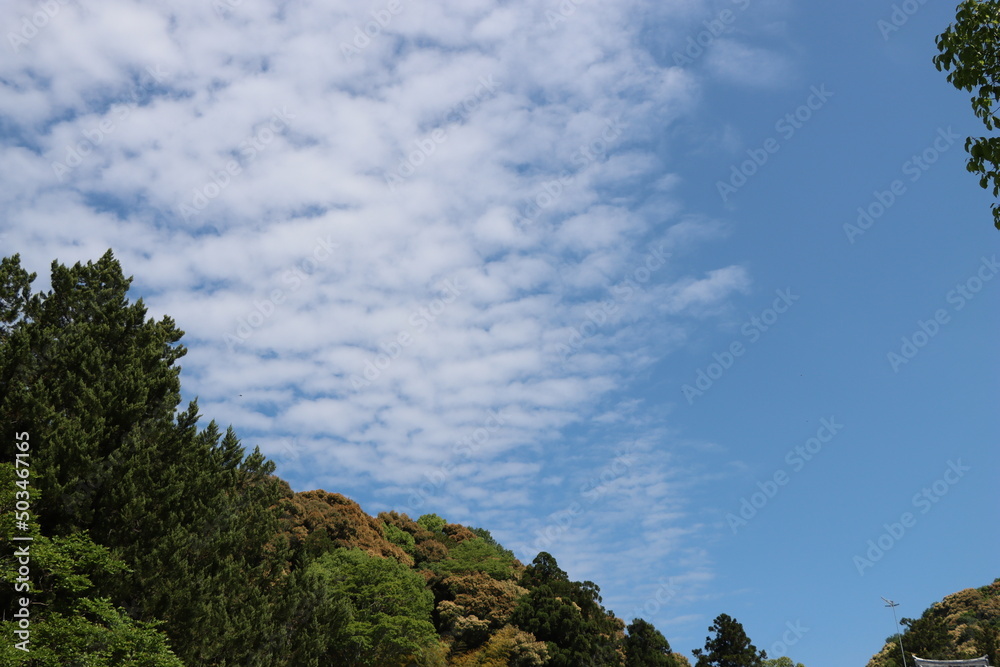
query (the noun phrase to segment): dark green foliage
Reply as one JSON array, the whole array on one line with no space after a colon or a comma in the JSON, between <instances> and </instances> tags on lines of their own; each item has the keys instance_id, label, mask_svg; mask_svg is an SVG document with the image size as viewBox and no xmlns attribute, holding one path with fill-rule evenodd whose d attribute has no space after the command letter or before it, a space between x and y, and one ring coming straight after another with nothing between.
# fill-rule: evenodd
<instances>
[{"instance_id":1,"label":"dark green foliage","mask_svg":"<svg viewBox=\"0 0 1000 667\"><path fill-rule=\"evenodd\" d=\"M1000 118L996 114L1000 91L1000 5L997 0L965 0L957 7L956 22L935 39L939 52L932 60L939 71L948 70L947 80L958 89L975 93L971 101L974 114L981 119L988 130L995 130L1000 124ZM966 142L965 147L970 156L967 166L967 171L979 174L981 188L992 190L994 196L1000 195L1000 137L970 138ZM992 207L996 227L1000 230L1000 207L996 203Z\"/></svg>"},{"instance_id":2,"label":"dark green foliage","mask_svg":"<svg viewBox=\"0 0 1000 667\"><path fill-rule=\"evenodd\" d=\"M519 602L510 619L512 625L532 634L539 640L547 642L551 666L556 667L577 667L581 665L623 665L620 647L623 623L600 605L599 588L591 582L571 582L550 554L542 551L522 575L521 584L531 592Z\"/></svg>"},{"instance_id":3,"label":"dark green foliage","mask_svg":"<svg viewBox=\"0 0 1000 667\"><path fill-rule=\"evenodd\" d=\"M743 627L739 622L725 614L720 614L708 629L716 635L706 637L705 649L695 649L693 653L697 659L695 667L761 667L767 655L764 651L758 651L746 634Z\"/></svg>"},{"instance_id":4,"label":"dark green foliage","mask_svg":"<svg viewBox=\"0 0 1000 667\"><path fill-rule=\"evenodd\" d=\"M196 404L179 413L179 369L173 364L185 351L177 344L182 334L169 318L147 322L143 302L129 303L126 294L130 283L109 251L99 262L68 268L53 262L50 292L28 296L29 277L12 257L0 264L0 297L5 325L0 340L0 428L7 443L16 431L30 432L33 484L46 492L33 501L33 510L45 536L74 535L86 530L96 543L107 548L128 567L100 590L137 621L162 621L178 655L187 663L202 665L278 665L284 657L277 653L283 619L277 618L272 598L282 587L284 554L274 540L279 530L274 506L280 496L272 465L257 450L247 456L232 429L223 435L213 422L199 432Z\"/></svg>"},{"instance_id":5,"label":"dark green foliage","mask_svg":"<svg viewBox=\"0 0 1000 667\"><path fill-rule=\"evenodd\" d=\"M32 451L37 484L48 492L35 509L46 529L56 535L83 528L105 529L116 521L115 507L107 502L106 487L118 475L121 459L112 457L128 439L150 425L168 423L179 400L178 368L173 365L186 351L177 344L182 334L168 317L158 322L145 320L146 310L141 301L130 305L125 297L130 283L109 251L98 262L69 268L54 262L51 271L51 291L25 299L24 275L14 258L3 260L4 312L20 314L0 353L0 409L2 438L9 443L13 432L29 429L40 446Z\"/></svg>"},{"instance_id":6,"label":"dark green foliage","mask_svg":"<svg viewBox=\"0 0 1000 667\"><path fill-rule=\"evenodd\" d=\"M542 585L551 584L559 585L569 582L567 573L559 568L556 559L550 554L546 552L540 552L535 558L530 566L526 568L521 578L520 584L526 588L531 589Z\"/></svg>"},{"instance_id":7,"label":"dark green foliage","mask_svg":"<svg viewBox=\"0 0 1000 667\"><path fill-rule=\"evenodd\" d=\"M22 550L26 545L30 578L27 590L13 586L22 557L16 559L14 549L5 548L0 555L0 572L5 585L0 596L0 603L9 614L20 608L19 600L26 597L30 602L30 653L18 649L15 644L16 621L0 622L0 632L4 638L0 648L0 666L61 667L91 665L95 667L184 667L169 647L167 638L156 623L136 622L100 592L114 579L129 569L105 547L95 544L86 533L50 538L41 534L37 522L31 521L29 531L14 529L15 467L3 462L0 469L0 542ZM39 499L41 494L29 485L31 501ZM13 542L14 535L31 537L32 541Z\"/></svg>"},{"instance_id":8,"label":"dark green foliage","mask_svg":"<svg viewBox=\"0 0 1000 667\"><path fill-rule=\"evenodd\" d=\"M951 643L943 614L940 608L931 607L925 611L919 619L902 618L900 623L907 628L904 635L904 649L907 654L914 654L922 658L933 659L949 659L951 651ZM898 639L894 636L887 639L887 643L898 643Z\"/></svg>"},{"instance_id":9,"label":"dark green foliage","mask_svg":"<svg viewBox=\"0 0 1000 667\"><path fill-rule=\"evenodd\" d=\"M1000 628L996 625L990 625L984 624L977 629L975 636L975 641L977 649L977 653L981 655L986 655L989 659L990 664L995 665L1000 664Z\"/></svg>"},{"instance_id":10,"label":"dark green foliage","mask_svg":"<svg viewBox=\"0 0 1000 667\"><path fill-rule=\"evenodd\" d=\"M671 649L668 641L653 625L642 619L635 619L627 628L628 634L624 642L625 662L626 667L676 667L676 662L671 654Z\"/></svg>"}]
</instances>

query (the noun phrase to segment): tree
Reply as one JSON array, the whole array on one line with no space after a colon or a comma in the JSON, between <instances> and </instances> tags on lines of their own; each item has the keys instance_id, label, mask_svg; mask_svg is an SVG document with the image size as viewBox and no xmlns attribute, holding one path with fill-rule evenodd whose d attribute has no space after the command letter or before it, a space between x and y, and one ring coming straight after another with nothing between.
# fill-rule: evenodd
<instances>
[{"instance_id":1,"label":"tree","mask_svg":"<svg viewBox=\"0 0 1000 667\"><path fill-rule=\"evenodd\" d=\"M788 656L782 656L778 658L766 660L762 663L764 667L805 667L802 663L795 664Z\"/></svg>"},{"instance_id":2,"label":"tree","mask_svg":"<svg viewBox=\"0 0 1000 667\"><path fill-rule=\"evenodd\" d=\"M715 633L715 637L706 637L705 649L695 649L693 653L697 659L695 667L762 667L763 661L767 658L765 651L760 651L751 643L742 626L739 622L725 614L720 614L708 629Z\"/></svg>"},{"instance_id":3,"label":"tree","mask_svg":"<svg viewBox=\"0 0 1000 667\"><path fill-rule=\"evenodd\" d=\"M515 558L507 556L504 552L480 537L475 537L463 541L449 551L447 558L434 564L431 569L440 574L452 574L476 572L483 572L496 579L501 580L511 579L514 575L512 571Z\"/></svg>"},{"instance_id":4,"label":"tree","mask_svg":"<svg viewBox=\"0 0 1000 667\"><path fill-rule=\"evenodd\" d=\"M933 62L939 71L948 70L947 80L958 89L974 93L971 101L974 114L982 120L988 130L993 130L1000 125L1000 118L996 114L995 105L1000 98L1000 0L965 0L957 7L956 22L935 39L940 54L934 57ZM994 197L1000 195L1000 137L968 137L964 148L971 155L966 167L969 172L980 174L980 186L985 189L992 187ZM1000 230L1000 206L992 204L995 226Z\"/></svg>"},{"instance_id":5,"label":"tree","mask_svg":"<svg viewBox=\"0 0 1000 667\"><path fill-rule=\"evenodd\" d=\"M949 634L942 608L932 606L925 610L919 619L902 618L900 623L907 628L903 637L906 652L926 659L952 659L954 649L952 640ZM899 642L896 637L888 637L887 644L891 641Z\"/></svg>"},{"instance_id":6,"label":"tree","mask_svg":"<svg viewBox=\"0 0 1000 667\"><path fill-rule=\"evenodd\" d=\"M106 548L96 544L83 532L51 538L41 535L37 521L29 520L31 542L14 542L14 536L26 536L23 527L15 532L15 480L22 480L10 463L0 463L0 543L16 546L0 553L0 572L6 585L0 592L0 602L8 613L20 608L22 598L27 600L31 623L29 641L22 650L16 646L15 631L19 628L17 619L0 622L0 631L6 640L0 646L0 666L61 667L86 664L95 667L182 667L184 663L171 651L167 637L158 627L162 623L134 621L121 607L114 606L101 592L106 583L129 569ZM8 585L15 581L22 561L17 552L22 547L30 560L30 572L26 590ZM31 489L31 500L39 500L40 491Z\"/></svg>"},{"instance_id":7,"label":"tree","mask_svg":"<svg viewBox=\"0 0 1000 667\"><path fill-rule=\"evenodd\" d=\"M407 566L392 559L374 557L358 549L338 549L322 555L311 564L306 572L320 576L333 595L349 601L352 619L347 628L347 637L334 661L329 663L354 667L377 667L393 665L426 664L439 652L438 640L431 618L434 597L425 587L423 578Z\"/></svg>"},{"instance_id":8,"label":"tree","mask_svg":"<svg viewBox=\"0 0 1000 667\"><path fill-rule=\"evenodd\" d=\"M640 618L634 620L627 628L628 634L624 643L625 657L625 667L676 667L669 643L663 635L650 623Z\"/></svg>"},{"instance_id":9,"label":"tree","mask_svg":"<svg viewBox=\"0 0 1000 667\"><path fill-rule=\"evenodd\" d=\"M571 582L551 554L542 551L525 571L519 584L531 592L521 600L511 616L511 624L547 643L550 667L568 667L621 665L624 661L620 650L623 637L624 623L601 605L600 589L592 582Z\"/></svg>"},{"instance_id":10,"label":"tree","mask_svg":"<svg viewBox=\"0 0 1000 667\"><path fill-rule=\"evenodd\" d=\"M126 566L118 575L93 587L88 608L70 609L98 625L117 624L118 609L137 622L155 624L160 621L176 655L186 664L252 667L285 664L282 642L288 626L274 598L284 590L286 556L275 542L278 531L277 503L280 495L273 465L256 450L247 456L231 428L224 435L213 422L199 432L197 403L180 412L179 358L184 354L180 332L168 316L157 322L147 318L141 299L131 304L127 294L131 282L110 251L96 261L67 267L53 261L49 292L30 294L31 279L14 256L0 261L0 437L11 443L15 432L30 432L33 487L43 492L32 500L32 517L45 537L53 539L87 534L94 544L111 551ZM4 447L0 460L9 460L13 449Z\"/></svg>"}]
</instances>

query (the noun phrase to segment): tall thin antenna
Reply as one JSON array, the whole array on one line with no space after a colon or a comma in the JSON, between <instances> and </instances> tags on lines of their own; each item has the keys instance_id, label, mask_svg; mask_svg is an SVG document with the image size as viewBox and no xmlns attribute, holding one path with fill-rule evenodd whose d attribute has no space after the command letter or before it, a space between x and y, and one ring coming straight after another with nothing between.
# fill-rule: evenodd
<instances>
[{"instance_id":1,"label":"tall thin antenna","mask_svg":"<svg viewBox=\"0 0 1000 667\"><path fill-rule=\"evenodd\" d=\"M883 597L882 598L887 604L884 606L892 608L894 620L894 625L899 642L900 649L903 662L903 667L907 666L905 655L903 648L901 633L899 631L899 625L896 619L895 607L900 605L895 602Z\"/></svg>"}]
</instances>

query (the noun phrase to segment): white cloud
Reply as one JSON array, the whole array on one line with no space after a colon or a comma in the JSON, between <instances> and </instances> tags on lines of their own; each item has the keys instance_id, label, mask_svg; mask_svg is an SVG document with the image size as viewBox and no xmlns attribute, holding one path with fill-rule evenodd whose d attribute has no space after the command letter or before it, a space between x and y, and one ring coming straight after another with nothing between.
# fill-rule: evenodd
<instances>
[{"instance_id":1,"label":"white cloud","mask_svg":"<svg viewBox=\"0 0 1000 667\"><path fill-rule=\"evenodd\" d=\"M785 55L773 50L749 45L733 39L720 38L713 43L706 56L706 64L709 71L717 77L726 82L753 87L776 88L787 86L795 74L795 68Z\"/></svg>"},{"instance_id":2,"label":"white cloud","mask_svg":"<svg viewBox=\"0 0 1000 667\"><path fill-rule=\"evenodd\" d=\"M479 525L495 518L501 535L533 517L545 488L576 483L573 471L551 466L567 426L620 425L623 417L603 404L632 376L684 341L687 319L710 316L751 283L745 268L704 263L695 248L725 233L718 223L682 213L681 177L667 172L647 142L697 109L699 82L688 71L658 65L638 42L639 2L580 3L564 21L550 21L551 4L531 1L408 4L349 58L342 51L385 5L369 3L246 0L219 16L206 1L111 0L86 7L69 3L14 56L0 59L0 110L10 121L0 146L7 242L41 273L52 259L85 262L113 248L155 317L169 313L186 332L183 382L206 415L249 432L299 489L315 485L399 507L431 471L454 458L454 445L482 433L492 410L508 416L428 498ZM627 503L592 514L594 535L642 508L658 538L633 535L635 552L649 547L665 558L690 538L681 498L660 464L614 488ZM788 74L775 54L720 40L709 60L715 74L766 86ZM0 23L12 27L37 6L22 0L6 5ZM580 571L594 569L598 555L581 532ZM567 357L558 352L584 327L589 332ZM616 308L599 322L590 313L602 302ZM672 255L652 269L650 247ZM688 17L699 15L694 3L672 3ZM521 508L514 518L496 510L505 505Z\"/></svg>"}]
</instances>

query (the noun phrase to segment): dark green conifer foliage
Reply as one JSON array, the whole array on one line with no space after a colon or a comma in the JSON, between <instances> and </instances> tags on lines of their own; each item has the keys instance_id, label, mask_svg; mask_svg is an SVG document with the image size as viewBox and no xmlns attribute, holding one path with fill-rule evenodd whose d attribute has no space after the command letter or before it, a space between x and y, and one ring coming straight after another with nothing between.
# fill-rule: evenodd
<instances>
[{"instance_id":1,"label":"dark green conifer foliage","mask_svg":"<svg viewBox=\"0 0 1000 667\"><path fill-rule=\"evenodd\" d=\"M182 663L170 649L166 635L153 623L135 621L105 596L109 581L127 572L127 566L105 547L96 544L83 532L51 538L42 535L36 522L30 520L27 534L33 541L12 542L14 535L25 536L24 528L15 529L14 503L15 499L15 466L0 462L0 544L28 547L30 579L27 591L12 587L20 562L13 549L4 548L0 556L0 578L5 584L0 590L0 604L8 616L21 606L14 603L27 596L31 621L28 652L17 649L14 631L18 624L12 620L0 622L0 667L72 667L86 665L96 667L184 667ZM41 493L29 484L31 500L39 498Z\"/></svg>"},{"instance_id":2,"label":"dark green conifer foliage","mask_svg":"<svg viewBox=\"0 0 1000 667\"><path fill-rule=\"evenodd\" d=\"M578 667L584 665L622 665L622 657L618 650L621 642L622 623L602 606L598 587L592 582L571 582L564 571L559 568L555 558L547 552L541 552L525 570L520 583L531 592L518 603L510 619L511 624L547 643L551 667Z\"/></svg>"},{"instance_id":3,"label":"dark green conifer foliage","mask_svg":"<svg viewBox=\"0 0 1000 667\"><path fill-rule=\"evenodd\" d=\"M654 625L638 617L627 626L628 634L624 642L626 659L625 663L626 667L676 667L676 663L671 654L671 649L668 641Z\"/></svg>"},{"instance_id":4,"label":"dark green conifer foliage","mask_svg":"<svg viewBox=\"0 0 1000 667\"><path fill-rule=\"evenodd\" d=\"M695 649L693 653L697 659L695 667L761 667L762 663L766 658L764 650L759 652L749 639L740 623L726 614L720 614L714 621L709 630L715 633L714 637L706 637L705 649Z\"/></svg>"},{"instance_id":5,"label":"dark green conifer foliage","mask_svg":"<svg viewBox=\"0 0 1000 667\"><path fill-rule=\"evenodd\" d=\"M256 450L248 456L231 429L224 436L213 422L199 432L197 403L178 413L180 386L176 362L185 352L172 319L148 320L141 300L131 304L126 297L130 282L109 250L98 262L68 267L53 262L50 292L30 295L30 277L13 256L0 264L0 428L7 443L17 430L31 432L33 484L46 492L32 505L43 534L53 536L89 532L95 542L110 549L128 568L101 590L138 621L162 620L176 652L187 664L250 667L288 664L292 642L318 657L324 640L307 636L310 630L336 636L337 605L312 581L295 577L285 582L287 554L279 542L276 505L280 495L273 465ZM290 620L289 615L312 619L304 629ZM277 596L303 594L294 604L284 604Z\"/></svg>"},{"instance_id":6,"label":"dark green conifer foliage","mask_svg":"<svg viewBox=\"0 0 1000 667\"><path fill-rule=\"evenodd\" d=\"M922 658L931 659L952 659L952 643L944 617L943 608L932 606L925 610L919 619L901 618L901 624L907 628L905 634L904 649L908 655L916 655ZM898 642L898 637L894 635L885 641Z\"/></svg>"},{"instance_id":7,"label":"dark green conifer foliage","mask_svg":"<svg viewBox=\"0 0 1000 667\"><path fill-rule=\"evenodd\" d=\"M62 535L115 517L97 513L108 482L116 476L111 457L132 433L148 424L170 420L179 401L179 368L173 365L186 351L176 343L182 335L170 318L146 321L146 310L141 300L129 305L126 295L131 280L124 277L110 250L98 262L68 267L52 262L50 292L26 297L26 276L16 257L4 259L0 275L1 301L4 319L16 321L6 332L0 359L0 416L3 441L11 441L13 431L29 428L39 445L32 453L37 483L48 492L35 509L47 531Z\"/></svg>"}]
</instances>

